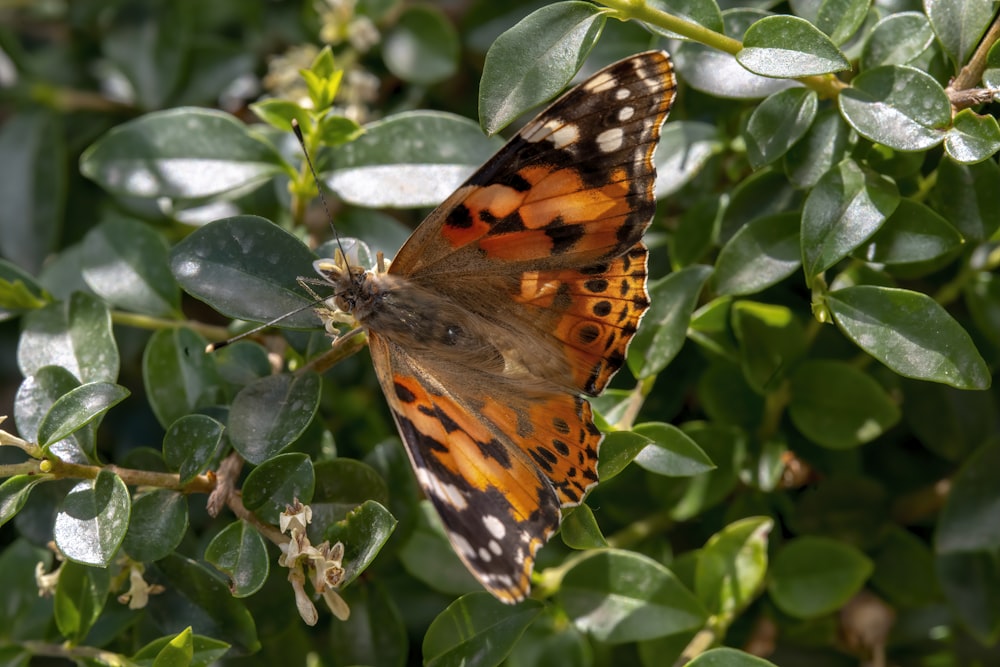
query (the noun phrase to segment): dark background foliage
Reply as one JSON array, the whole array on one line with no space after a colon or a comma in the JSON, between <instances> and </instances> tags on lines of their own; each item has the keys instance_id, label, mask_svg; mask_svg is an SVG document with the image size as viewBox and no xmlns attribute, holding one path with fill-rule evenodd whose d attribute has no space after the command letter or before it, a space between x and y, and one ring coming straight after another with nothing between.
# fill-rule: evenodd
<instances>
[{"instance_id":1,"label":"dark background foliage","mask_svg":"<svg viewBox=\"0 0 1000 667\"><path fill-rule=\"evenodd\" d=\"M758 2L668 1L585 3L342 1L125 1L9 3L0 8L0 354L3 428L0 456L0 664L106 664L553 665L693 664L777 665L959 665L1000 663L997 393L991 386L1000 348L1000 136L992 94L1000 79L995 4L984 0ZM478 589L450 549L414 480L359 338L334 350L310 310L208 356L205 345L309 303L296 278L312 274L312 259L331 256L328 221L288 123L299 120L342 236L360 239L359 253L392 255L421 217L503 142L479 129L506 134L575 75L649 48L670 49L681 91L657 152L659 212L649 233L652 307L629 352L629 367L594 405L602 427L601 484L540 554L532 600L506 608ZM341 621L320 602L315 626L278 562L278 514L296 497L312 507L311 541L344 544ZM209 494L225 481L242 491L209 508Z\"/></svg>"}]
</instances>

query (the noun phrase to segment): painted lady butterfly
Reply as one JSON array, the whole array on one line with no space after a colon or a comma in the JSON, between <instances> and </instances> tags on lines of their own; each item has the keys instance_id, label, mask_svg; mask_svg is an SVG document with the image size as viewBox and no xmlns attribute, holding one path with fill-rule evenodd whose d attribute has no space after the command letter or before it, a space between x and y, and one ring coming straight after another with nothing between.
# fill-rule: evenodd
<instances>
[{"instance_id":1,"label":"painted lady butterfly","mask_svg":"<svg viewBox=\"0 0 1000 667\"><path fill-rule=\"evenodd\" d=\"M499 600L512 604L527 596L536 552L559 527L562 507L577 506L597 480L597 451L603 437L593 423L590 405L581 395L598 395L625 361L626 348L647 308L645 231L655 211L653 153L676 89L669 55L652 50L610 65L565 94L529 123L417 228L387 270L368 271L347 265L343 258L316 261L316 270L335 287L335 308L351 315L367 331L373 363L420 484L441 517L452 546L475 577Z\"/></svg>"}]
</instances>

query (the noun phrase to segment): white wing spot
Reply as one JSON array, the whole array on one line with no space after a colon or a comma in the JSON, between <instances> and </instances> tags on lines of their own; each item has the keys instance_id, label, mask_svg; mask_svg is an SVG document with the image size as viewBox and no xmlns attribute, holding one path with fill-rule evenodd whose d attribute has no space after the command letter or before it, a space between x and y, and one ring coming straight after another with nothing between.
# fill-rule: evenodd
<instances>
[{"instance_id":1,"label":"white wing spot","mask_svg":"<svg viewBox=\"0 0 1000 667\"><path fill-rule=\"evenodd\" d=\"M455 548L460 554L470 558L477 558L477 554L465 537L457 533L449 531L448 533L450 540Z\"/></svg>"},{"instance_id":2,"label":"white wing spot","mask_svg":"<svg viewBox=\"0 0 1000 667\"><path fill-rule=\"evenodd\" d=\"M500 544L495 540L490 540L488 546L490 551L494 554L498 556L502 554L502 548Z\"/></svg>"},{"instance_id":3,"label":"white wing spot","mask_svg":"<svg viewBox=\"0 0 1000 667\"><path fill-rule=\"evenodd\" d=\"M631 95L631 91L627 88L619 88L615 93L615 99L620 101L629 98Z\"/></svg>"},{"instance_id":4,"label":"white wing spot","mask_svg":"<svg viewBox=\"0 0 1000 667\"><path fill-rule=\"evenodd\" d=\"M617 79L611 74L607 72L603 72L583 84L583 89L590 93L598 93L608 90L617 85Z\"/></svg>"},{"instance_id":5,"label":"white wing spot","mask_svg":"<svg viewBox=\"0 0 1000 667\"><path fill-rule=\"evenodd\" d=\"M543 140L549 140L556 149L561 149L574 143L579 139L580 134L577 126L557 118L551 118L543 122L531 122L522 129L521 137L530 143L536 143Z\"/></svg>"},{"instance_id":6,"label":"white wing spot","mask_svg":"<svg viewBox=\"0 0 1000 667\"><path fill-rule=\"evenodd\" d=\"M624 135L622 128L612 128L602 132L596 136L596 140L599 150L604 153L609 153L620 149L623 143Z\"/></svg>"},{"instance_id":7,"label":"white wing spot","mask_svg":"<svg viewBox=\"0 0 1000 667\"><path fill-rule=\"evenodd\" d=\"M624 106L619 110L618 114L618 118L619 122L626 122L634 116L635 112L635 108L630 106Z\"/></svg>"},{"instance_id":8,"label":"white wing spot","mask_svg":"<svg viewBox=\"0 0 1000 667\"><path fill-rule=\"evenodd\" d=\"M440 500L447 503L460 511L465 510L468 506L467 500L460 490L454 485L442 483L439 479L434 477L430 472L423 468L417 467L415 472L421 487L430 491Z\"/></svg>"},{"instance_id":9,"label":"white wing spot","mask_svg":"<svg viewBox=\"0 0 1000 667\"><path fill-rule=\"evenodd\" d=\"M478 551L479 558L483 563L488 563L492 560L492 556L490 552L484 548L481 547Z\"/></svg>"},{"instance_id":10,"label":"white wing spot","mask_svg":"<svg viewBox=\"0 0 1000 667\"><path fill-rule=\"evenodd\" d=\"M485 515L482 520L489 533L497 540L502 540L506 534L506 528L502 522L495 516L491 515Z\"/></svg>"}]
</instances>

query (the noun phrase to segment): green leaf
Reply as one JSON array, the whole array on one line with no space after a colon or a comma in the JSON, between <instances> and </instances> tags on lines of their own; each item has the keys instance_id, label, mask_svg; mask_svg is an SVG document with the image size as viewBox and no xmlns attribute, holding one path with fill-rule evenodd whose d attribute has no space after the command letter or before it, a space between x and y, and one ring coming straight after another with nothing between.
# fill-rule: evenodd
<instances>
[{"instance_id":1,"label":"green leaf","mask_svg":"<svg viewBox=\"0 0 1000 667\"><path fill-rule=\"evenodd\" d=\"M147 225L137 220L114 216L90 230L84 240L82 258L82 275L88 286L108 303L126 310L161 317L180 317L180 291L167 266L168 248L164 239Z\"/></svg>"},{"instance_id":2,"label":"green leaf","mask_svg":"<svg viewBox=\"0 0 1000 667\"><path fill-rule=\"evenodd\" d=\"M132 504L132 510L128 528L121 547L136 561L151 562L161 559L179 546L188 528L188 510L186 497L179 493L168 489L154 489L135 498Z\"/></svg>"},{"instance_id":3,"label":"green leaf","mask_svg":"<svg viewBox=\"0 0 1000 667\"><path fill-rule=\"evenodd\" d=\"M0 486L0 527L12 519L25 505L32 489L39 483L46 480L37 476L21 475L14 475L5 480Z\"/></svg>"},{"instance_id":4,"label":"green leaf","mask_svg":"<svg viewBox=\"0 0 1000 667\"><path fill-rule=\"evenodd\" d=\"M637 553L615 549L586 553L565 575L557 595L558 601L579 630L604 643L617 644L650 639L701 627L707 619L707 614L693 594L684 587L670 571L652 559Z\"/></svg>"},{"instance_id":5,"label":"green leaf","mask_svg":"<svg viewBox=\"0 0 1000 667\"><path fill-rule=\"evenodd\" d=\"M322 146L339 146L354 141L364 134L364 129L354 120L343 116L333 115L328 115L321 120L317 132Z\"/></svg>"},{"instance_id":6,"label":"green leaf","mask_svg":"<svg viewBox=\"0 0 1000 667\"><path fill-rule=\"evenodd\" d=\"M153 662L153 667L190 667L194 656L193 634L189 625L188 627L168 642L158 654Z\"/></svg>"},{"instance_id":7,"label":"green leaf","mask_svg":"<svg viewBox=\"0 0 1000 667\"><path fill-rule=\"evenodd\" d=\"M985 335L995 346L1000 346L1000 277L996 273L978 272L965 284L963 291L965 303L980 334Z\"/></svg>"},{"instance_id":8,"label":"green leaf","mask_svg":"<svg viewBox=\"0 0 1000 667\"><path fill-rule=\"evenodd\" d=\"M297 283L297 277L315 275L312 263L316 258L298 239L266 220L255 216L239 216L215 221L198 229L174 247L170 255L171 270L184 290L229 317L264 323L280 315L289 314L278 324L290 328L318 328L321 322L308 306L314 301Z\"/></svg>"},{"instance_id":9,"label":"green leaf","mask_svg":"<svg viewBox=\"0 0 1000 667\"><path fill-rule=\"evenodd\" d=\"M458 36L452 23L438 8L431 6L410 6L405 8L392 27L384 36L382 42L382 56L388 70L404 81L422 85L431 85L442 81L454 75L459 64L460 48Z\"/></svg>"},{"instance_id":10,"label":"green leaf","mask_svg":"<svg viewBox=\"0 0 1000 667\"><path fill-rule=\"evenodd\" d=\"M51 302L52 298L44 288L33 276L7 260L0 259L0 321L4 321L42 307Z\"/></svg>"},{"instance_id":11,"label":"green leaf","mask_svg":"<svg viewBox=\"0 0 1000 667\"><path fill-rule=\"evenodd\" d=\"M723 614L728 618L733 618L744 610L753 602L763 589L768 561L768 536L774 525L774 521L767 517L749 517L730 524L711 537L701 550L696 565L695 594L708 611L713 614Z\"/></svg>"},{"instance_id":12,"label":"green leaf","mask_svg":"<svg viewBox=\"0 0 1000 667\"><path fill-rule=\"evenodd\" d=\"M205 549L205 560L228 577L230 593L237 598L247 597L254 594L265 584L269 571L269 559L265 542L258 531L244 521L240 520L232 523L218 532Z\"/></svg>"},{"instance_id":13,"label":"green leaf","mask_svg":"<svg viewBox=\"0 0 1000 667\"><path fill-rule=\"evenodd\" d=\"M291 120L296 120L301 128L310 128L312 121L310 112L297 103L289 100L277 98L267 98L250 104L249 107L259 118L273 127L285 133L292 132Z\"/></svg>"},{"instance_id":14,"label":"green leaf","mask_svg":"<svg viewBox=\"0 0 1000 667\"><path fill-rule=\"evenodd\" d=\"M713 277L716 294L743 295L757 293L783 280L794 273L801 264L801 244L799 234L801 216L796 211L754 219L737 231L719 252Z\"/></svg>"},{"instance_id":15,"label":"green leaf","mask_svg":"<svg viewBox=\"0 0 1000 667\"><path fill-rule=\"evenodd\" d=\"M855 254L870 262L889 265L912 264L933 260L957 251L964 244L961 235L946 220L924 205L911 199L903 198L883 226L871 237L867 243L856 250Z\"/></svg>"},{"instance_id":16,"label":"green leaf","mask_svg":"<svg viewBox=\"0 0 1000 667\"><path fill-rule=\"evenodd\" d=\"M994 520L997 505L1000 501L1000 490L995 483L994 474L1000 461L1000 445L994 437L990 442L971 455L954 478L937 526L935 541L935 551L939 554L970 552L1000 553L1000 528Z\"/></svg>"},{"instance_id":17,"label":"green leaf","mask_svg":"<svg viewBox=\"0 0 1000 667\"><path fill-rule=\"evenodd\" d=\"M564 544L572 549L585 550L589 549L606 548L608 544L598 524L593 512L587 504L582 504L565 513L560 526L560 535Z\"/></svg>"},{"instance_id":18,"label":"green leaf","mask_svg":"<svg viewBox=\"0 0 1000 667\"><path fill-rule=\"evenodd\" d=\"M41 446L46 447L69 436L93 421L103 416L106 412L129 396L130 392L125 387L107 382L93 382L74 388L56 400L52 407L42 420L38 427L38 439Z\"/></svg>"},{"instance_id":19,"label":"green leaf","mask_svg":"<svg viewBox=\"0 0 1000 667\"><path fill-rule=\"evenodd\" d=\"M995 431L998 417L993 407L993 399L989 392L979 392L971 393L940 384L914 381L904 381L901 386L903 393L902 405L906 422L913 435L927 450L947 461L960 462L985 443Z\"/></svg>"},{"instance_id":20,"label":"green leaf","mask_svg":"<svg viewBox=\"0 0 1000 667\"><path fill-rule=\"evenodd\" d=\"M724 29L723 18L719 7L714 0L647 0L647 5L676 17L702 26L716 32L722 33ZM677 33L665 29L652 23L644 23L644 27L653 32L669 39L687 39Z\"/></svg>"},{"instance_id":21,"label":"green leaf","mask_svg":"<svg viewBox=\"0 0 1000 667\"><path fill-rule=\"evenodd\" d=\"M899 193L894 183L879 174L864 170L848 158L821 178L806 200L803 211L801 236L803 267L808 279L830 268L873 235L895 209L899 201Z\"/></svg>"},{"instance_id":22,"label":"green leaf","mask_svg":"<svg viewBox=\"0 0 1000 667\"><path fill-rule=\"evenodd\" d=\"M925 0L924 9L937 36L954 62L960 66L965 64L969 56L978 44L982 35L994 17L995 11L994 3L989 0Z\"/></svg>"},{"instance_id":23,"label":"green leaf","mask_svg":"<svg viewBox=\"0 0 1000 667\"><path fill-rule=\"evenodd\" d=\"M229 437L234 448L249 462L259 464L276 454L301 435L317 411L320 397L321 381L318 375L310 372L300 375L282 374L262 378L247 386L236 396L231 407L229 421Z\"/></svg>"},{"instance_id":24,"label":"green leaf","mask_svg":"<svg viewBox=\"0 0 1000 667\"><path fill-rule=\"evenodd\" d=\"M214 419L205 415L185 415L170 425L163 439L163 457L170 469L179 472L180 484L186 484L206 469L221 444L224 426Z\"/></svg>"},{"instance_id":25,"label":"green leaf","mask_svg":"<svg viewBox=\"0 0 1000 667\"><path fill-rule=\"evenodd\" d=\"M828 360L808 360L798 365L791 377L789 414L797 429L813 442L832 449L847 449L870 442L898 423L901 415L898 407L874 379L846 363Z\"/></svg>"},{"instance_id":26,"label":"green leaf","mask_svg":"<svg viewBox=\"0 0 1000 667\"><path fill-rule=\"evenodd\" d=\"M758 426L764 410L764 398L750 387L741 369L733 363L720 361L711 365L700 377L697 390L706 414L712 419L726 425L740 426L752 431Z\"/></svg>"},{"instance_id":27,"label":"green leaf","mask_svg":"<svg viewBox=\"0 0 1000 667\"><path fill-rule=\"evenodd\" d=\"M842 45L853 37L864 22L869 10L870 0L826 0L820 4L815 23L817 27L830 37L831 41L838 45Z\"/></svg>"},{"instance_id":28,"label":"green leaf","mask_svg":"<svg viewBox=\"0 0 1000 667\"><path fill-rule=\"evenodd\" d=\"M929 22L923 13L912 11L889 14L881 19L874 27L864 45L861 56L861 70L867 70L884 65L905 65L912 64L934 44L935 36Z\"/></svg>"},{"instance_id":29,"label":"green leaf","mask_svg":"<svg viewBox=\"0 0 1000 667\"><path fill-rule=\"evenodd\" d=\"M161 425L165 428L199 408L215 404L219 401L223 387L212 356L205 353L206 341L200 335L186 328L158 330L148 341L143 357L143 380L149 404Z\"/></svg>"},{"instance_id":30,"label":"green leaf","mask_svg":"<svg viewBox=\"0 0 1000 667\"><path fill-rule=\"evenodd\" d=\"M718 234L718 242L725 244L744 225L756 219L773 215L786 213L801 208L802 195L793 188L785 175L772 169L764 169L755 173L739 182L732 194L729 204L725 209Z\"/></svg>"},{"instance_id":31,"label":"green leaf","mask_svg":"<svg viewBox=\"0 0 1000 667\"><path fill-rule=\"evenodd\" d=\"M784 167L789 179L794 185L804 188L815 186L821 177L846 158L851 135L851 130L842 117L834 108L819 112L803 138L789 148L784 158Z\"/></svg>"},{"instance_id":32,"label":"green leaf","mask_svg":"<svg viewBox=\"0 0 1000 667\"><path fill-rule=\"evenodd\" d=\"M497 38L487 52L480 84L479 107L480 125L487 134L495 134L527 110L552 98L561 91L580 68L603 29L607 16L606 11L586 2L571 0L551 4L536 10Z\"/></svg>"},{"instance_id":33,"label":"green leaf","mask_svg":"<svg viewBox=\"0 0 1000 667\"><path fill-rule=\"evenodd\" d=\"M18 345L18 366L24 376L34 375L41 367L52 365L60 366L72 373L82 382L115 382L119 373L120 358L112 330L110 313L106 305L89 295L75 292L68 301L55 303L27 314L24 318L23 330Z\"/></svg>"},{"instance_id":34,"label":"green leaf","mask_svg":"<svg viewBox=\"0 0 1000 667\"><path fill-rule=\"evenodd\" d=\"M103 469L95 479L81 481L74 486L60 504L55 518L54 535L57 546L69 560L97 567L107 567L116 554L128 528L131 509L131 499L127 486L116 474Z\"/></svg>"},{"instance_id":35,"label":"green leaf","mask_svg":"<svg viewBox=\"0 0 1000 667\"><path fill-rule=\"evenodd\" d=\"M982 116L975 113L970 109L964 109L955 116L952 127L947 133L945 139L945 149L950 156L959 162L969 164L983 161L995 154L1000 148L1000 126L994 116Z\"/></svg>"},{"instance_id":36,"label":"green leaf","mask_svg":"<svg viewBox=\"0 0 1000 667\"><path fill-rule=\"evenodd\" d=\"M377 502L368 500L348 513L345 518L330 525L324 533L324 539L329 541L331 545L341 542L345 548L343 561L344 575L339 587L344 588L354 581L373 561L394 531L397 521L387 509Z\"/></svg>"},{"instance_id":37,"label":"green leaf","mask_svg":"<svg viewBox=\"0 0 1000 667\"><path fill-rule=\"evenodd\" d=\"M504 144L500 139L485 137L477 124L463 117L441 112L412 111L392 115L364 126L365 134L354 141L339 148L334 161L336 170L320 175L325 184L346 202L360 206L406 208L422 206L435 206L443 201L477 168ZM432 143L425 140L428 136L437 137Z\"/></svg>"},{"instance_id":38,"label":"green leaf","mask_svg":"<svg viewBox=\"0 0 1000 667\"><path fill-rule=\"evenodd\" d=\"M72 643L80 643L100 617L110 588L111 578L107 570L82 565L71 561L64 564L60 569L53 605L54 617L61 634Z\"/></svg>"},{"instance_id":39,"label":"green leaf","mask_svg":"<svg viewBox=\"0 0 1000 667\"><path fill-rule=\"evenodd\" d=\"M806 334L801 324L789 308L749 301L737 301L733 306L731 312L733 331L739 345L741 366L747 383L760 394L765 395L774 390L788 373L793 363L803 355L807 347Z\"/></svg>"},{"instance_id":40,"label":"green leaf","mask_svg":"<svg viewBox=\"0 0 1000 667\"><path fill-rule=\"evenodd\" d=\"M38 430L42 421L58 399L80 385L79 381L67 370L58 366L47 366L38 370L34 375L26 377L18 390L14 406L14 415L21 437L30 441L38 442ZM91 427L79 430L68 438L49 447L48 451L62 460L74 463L92 463L95 459L95 429Z\"/></svg>"},{"instance_id":41,"label":"green leaf","mask_svg":"<svg viewBox=\"0 0 1000 667\"><path fill-rule=\"evenodd\" d=\"M54 248L62 227L66 206L68 150L64 116L55 110L46 110L40 105L13 107L0 129L0 152L4 157L3 171L0 177L0 227L3 231L2 254L27 270L38 271Z\"/></svg>"},{"instance_id":42,"label":"green leaf","mask_svg":"<svg viewBox=\"0 0 1000 667\"><path fill-rule=\"evenodd\" d=\"M743 39L743 47L736 55L737 60L750 71L760 75L782 78L795 78L829 73L850 69L850 63L830 39L805 19L791 16L768 16L757 21L747 29Z\"/></svg>"},{"instance_id":43,"label":"green leaf","mask_svg":"<svg viewBox=\"0 0 1000 667\"><path fill-rule=\"evenodd\" d=\"M669 477L689 477L715 469L715 465L703 450L688 436L678 428L670 424L659 422L645 422L634 427L634 433L649 438L649 443L633 459L644 470Z\"/></svg>"},{"instance_id":44,"label":"green leaf","mask_svg":"<svg viewBox=\"0 0 1000 667\"><path fill-rule=\"evenodd\" d=\"M419 581L436 590L454 596L482 590L482 586L471 575L449 543L440 520L430 501L422 500L419 505L420 509L414 529L400 551L400 561L407 572Z\"/></svg>"},{"instance_id":45,"label":"green leaf","mask_svg":"<svg viewBox=\"0 0 1000 667\"><path fill-rule=\"evenodd\" d=\"M871 140L901 151L914 151L925 150L939 144L945 137L945 130L951 125L951 105L943 88L929 74L908 66L887 65L866 71L853 80L851 87L844 90L839 97L840 110L844 117L859 134Z\"/></svg>"},{"instance_id":46,"label":"green leaf","mask_svg":"<svg viewBox=\"0 0 1000 667\"><path fill-rule=\"evenodd\" d=\"M816 116L818 103L818 96L814 91L802 88L790 88L773 94L758 105L751 114L743 134L746 141L748 157L753 168L759 168L780 158L808 131Z\"/></svg>"},{"instance_id":47,"label":"green leaf","mask_svg":"<svg viewBox=\"0 0 1000 667\"><path fill-rule=\"evenodd\" d=\"M828 295L827 302L837 325L856 344L888 367L903 376L943 383L962 389L986 389L990 384L990 373L969 335L940 305L924 294L905 290L863 285L836 290Z\"/></svg>"},{"instance_id":48,"label":"green leaf","mask_svg":"<svg viewBox=\"0 0 1000 667\"><path fill-rule=\"evenodd\" d=\"M737 484L740 471L746 454L747 436L741 429L705 422L689 422L683 425L683 431L701 448L717 468L688 479L682 493L670 510L671 517L678 521L685 521L699 515L707 509L727 498L733 491Z\"/></svg>"},{"instance_id":49,"label":"green leaf","mask_svg":"<svg viewBox=\"0 0 1000 667\"><path fill-rule=\"evenodd\" d=\"M277 455L264 461L247 476L242 488L244 506L269 521L276 522L277 516L297 499L304 504L308 504L312 499L315 487L315 476L312 461L306 453L288 453Z\"/></svg>"},{"instance_id":50,"label":"green leaf","mask_svg":"<svg viewBox=\"0 0 1000 667\"><path fill-rule=\"evenodd\" d=\"M691 315L703 286L711 274L711 268L695 264L648 284L651 304L640 325L639 329L629 347L627 358L630 370L640 379L653 376L663 370L677 354L683 345Z\"/></svg>"},{"instance_id":51,"label":"green leaf","mask_svg":"<svg viewBox=\"0 0 1000 667\"><path fill-rule=\"evenodd\" d=\"M314 466L316 484L311 505L313 510L313 523L322 533L331 523L344 519L352 510L368 501L375 501L386 507L389 501L389 490L386 482L374 468L358 460L339 458L333 460L319 461Z\"/></svg>"},{"instance_id":52,"label":"green leaf","mask_svg":"<svg viewBox=\"0 0 1000 667\"><path fill-rule=\"evenodd\" d=\"M800 537L787 543L777 552L770 571L769 594L774 603L785 613L798 618L815 618L841 608L859 591L873 570L872 562L860 552L847 544L823 537Z\"/></svg>"},{"instance_id":53,"label":"green leaf","mask_svg":"<svg viewBox=\"0 0 1000 667\"><path fill-rule=\"evenodd\" d=\"M416 653L418 649L410 649L407 628L397 600L385 586L375 580L363 586L352 587L341 594L351 610L349 618L345 621L334 622L329 629L330 638L326 644L336 657L336 665L382 665L400 667L406 665L411 650ZM442 605L438 605L427 612L435 614ZM431 618L425 615L427 623Z\"/></svg>"},{"instance_id":54,"label":"green leaf","mask_svg":"<svg viewBox=\"0 0 1000 667\"><path fill-rule=\"evenodd\" d=\"M937 173L938 177L930 198L934 209L948 220L969 241L982 241L991 237L1000 226L1000 217L995 212L1000 209L1000 189L995 186L1000 180L1000 168L992 159L972 164L964 165L946 157L941 160Z\"/></svg>"},{"instance_id":55,"label":"green leaf","mask_svg":"<svg viewBox=\"0 0 1000 667\"><path fill-rule=\"evenodd\" d=\"M190 663L192 667L207 667L217 662L230 648L230 644L211 638L195 634L192 638L192 657ZM172 655L173 651L167 647L172 641L186 632L186 630L180 633L169 635L153 640L131 656L134 661L142 661L155 660L158 655L165 652Z\"/></svg>"},{"instance_id":56,"label":"green leaf","mask_svg":"<svg viewBox=\"0 0 1000 667\"><path fill-rule=\"evenodd\" d=\"M473 665L477 667L491 667L502 663L525 630L539 614L542 608L541 604L533 600L527 600L514 607L506 606L484 591L465 595L448 606L429 626L422 647L426 667L441 667Z\"/></svg>"},{"instance_id":57,"label":"green leaf","mask_svg":"<svg viewBox=\"0 0 1000 667\"><path fill-rule=\"evenodd\" d=\"M942 593L935 569L934 557L926 541L900 526L891 526L884 537L875 556L875 567L870 583L882 594L886 595L889 603L905 608L915 608L933 604L941 598Z\"/></svg>"},{"instance_id":58,"label":"green leaf","mask_svg":"<svg viewBox=\"0 0 1000 667\"><path fill-rule=\"evenodd\" d=\"M196 200L226 194L231 196L250 191L280 174L295 175L274 148L259 139L234 117L218 111L192 108L178 108L149 114L117 126L88 148L80 158L80 171L116 196L145 198L162 197L185 200Z\"/></svg>"},{"instance_id":59,"label":"green leaf","mask_svg":"<svg viewBox=\"0 0 1000 667\"><path fill-rule=\"evenodd\" d=\"M723 138L716 127L707 123L680 120L665 124L661 131L661 136L654 153L653 161L657 171L655 190L655 198L660 199L675 193L697 176L713 156L722 152L724 148Z\"/></svg>"},{"instance_id":60,"label":"green leaf","mask_svg":"<svg viewBox=\"0 0 1000 667\"><path fill-rule=\"evenodd\" d=\"M641 451L652 442L651 438L629 431L613 431L606 434L599 449L598 476L601 482L606 482L617 475L628 466Z\"/></svg>"},{"instance_id":61,"label":"green leaf","mask_svg":"<svg viewBox=\"0 0 1000 667\"><path fill-rule=\"evenodd\" d=\"M153 618L178 619L198 618L199 632L234 645L232 650L238 654L253 653L261 648L253 618L241 601L232 596L224 583L201 563L173 553L147 569L147 579L150 583L163 585L165 589L162 594L151 596L148 609Z\"/></svg>"}]
</instances>

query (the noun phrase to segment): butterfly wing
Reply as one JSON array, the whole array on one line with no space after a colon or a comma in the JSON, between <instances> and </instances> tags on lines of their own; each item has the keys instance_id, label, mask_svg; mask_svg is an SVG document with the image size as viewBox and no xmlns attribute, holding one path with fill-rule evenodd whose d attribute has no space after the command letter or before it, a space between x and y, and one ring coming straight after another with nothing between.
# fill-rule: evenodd
<instances>
[{"instance_id":1,"label":"butterfly wing","mask_svg":"<svg viewBox=\"0 0 1000 667\"><path fill-rule=\"evenodd\" d=\"M579 394L598 394L624 362L626 347L649 303L646 291L646 249L640 240L655 210L653 152L674 94L674 80L668 55L650 51L609 66L563 96L527 125L415 231L383 276L375 276L363 291L365 307L362 320L368 330L373 362L418 479L441 517L453 547L477 579L500 600L513 603L526 596L536 551L560 525L560 507L577 505L596 482L597 452L602 436L593 423L589 404Z\"/></svg>"},{"instance_id":2,"label":"butterfly wing","mask_svg":"<svg viewBox=\"0 0 1000 667\"><path fill-rule=\"evenodd\" d=\"M472 574L497 598L509 604L523 599L528 591L536 552L560 525L560 504L578 504L588 489L597 482L595 463L601 435L592 422L589 403L567 393L553 393L543 398L519 396L514 386L482 372L456 381L445 367L430 368L387 339L371 333L369 341L375 368L412 464L422 488L440 516L452 546ZM461 392L450 389L460 384Z\"/></svg>"}]
</instances>

